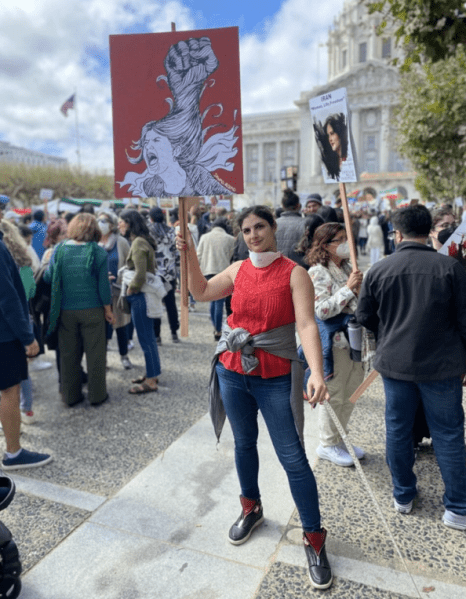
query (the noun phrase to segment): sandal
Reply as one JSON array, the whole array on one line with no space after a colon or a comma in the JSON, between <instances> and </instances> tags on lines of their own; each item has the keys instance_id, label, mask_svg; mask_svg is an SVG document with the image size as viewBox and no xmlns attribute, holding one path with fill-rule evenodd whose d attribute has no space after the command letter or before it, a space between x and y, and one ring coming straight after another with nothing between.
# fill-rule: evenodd
<instances>
[{"instance_id":1,"label":"sandal","mask_svg":"<svg viewBox=\"0 0 466 599\"><path fill-rule=\"evenodd\" d=\"M157 387L154 388L149 386L147 383L143 382L143 383L133 386L128 392L131 394L143 394L148 393L155 392L159 391Z\"/></svg>"},{"instance_id":2,"label":"sandal","mask_svg":"<svg viewBox=\"0 0 466 599\"><path fill-rule=\"evenodd\" d=\"M145 376L141 376L131 381L134 384L140 384L144 383L147 377ZM156 383L158 384L159 381L158 376L155 380Z\"/></svg>"}]
</instances>

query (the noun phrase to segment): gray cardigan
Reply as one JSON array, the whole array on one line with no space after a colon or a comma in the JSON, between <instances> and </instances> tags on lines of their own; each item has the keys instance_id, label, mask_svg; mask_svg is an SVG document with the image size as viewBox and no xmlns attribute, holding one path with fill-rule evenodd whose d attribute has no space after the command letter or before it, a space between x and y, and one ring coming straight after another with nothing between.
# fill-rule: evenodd
<instances>
[{"instance_id":1,"label":"gray cardigan","mask_svg":"<svg viewBox=\"0 0 466 599\"><path fill-rule=\"evenodd\" d=\"M296 349L295 322L253 336L246 330L242 328L231 329L227 324L225 324L212 361L209 388L209 410L217 439L219 441L226 415L221 397L216 366L220 354L227 350L232 352L241 351L241 359L243 370L247 374L253 371L259 364L258 358L253 355L254 348L260 348L274 355L287 359L291 361L291 392L290 401L295 424L302 446L304 447L303 431L304 427L303 388L303 382L304 374L303 361L298 358Z\"/></svg>"}]
</instances>

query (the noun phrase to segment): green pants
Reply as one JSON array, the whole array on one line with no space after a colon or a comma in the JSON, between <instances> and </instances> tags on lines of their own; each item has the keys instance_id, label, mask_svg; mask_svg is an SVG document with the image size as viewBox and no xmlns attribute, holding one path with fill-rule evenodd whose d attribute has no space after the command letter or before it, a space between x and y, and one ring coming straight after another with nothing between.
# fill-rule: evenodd
<instances>
[{"instance_id":1,"label":"green pants","mask_svg":"<svg viewBox=\"0 0 466 599\"><path fill-rule=\"evenodd\" d=\"M86 355L88 378L88 398L90 403L95 405L104 401L107 395L106 386L106 340L104 310L103 306L89 309L77 310L62 310L60 314L60 321L58 333L60 356L61 382L63 400L68 406L81 401L81 377L80 366L83 350Z\"/></svg>"}]
</instances>

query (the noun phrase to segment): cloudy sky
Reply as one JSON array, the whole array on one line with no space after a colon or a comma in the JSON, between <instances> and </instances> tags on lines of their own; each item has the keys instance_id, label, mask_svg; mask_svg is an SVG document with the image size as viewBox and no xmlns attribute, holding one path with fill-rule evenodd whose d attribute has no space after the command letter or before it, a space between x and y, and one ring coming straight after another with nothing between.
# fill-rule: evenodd
<instances>
[{"instance_id":1,"label":"cloudy sky","mask_svg":"<svg viewBox=\"0 0 466 599\"><path fill-rule=\"evenodd\" d=\"M162 32L170 30L170 22L176 22L177 30L204 29L239 25L242 98L242 109L245 114L292 108L301 91L325 81L327 70L326 49L318 46L326 41L328 28L343 6L343 0L263 0L256 2L237 0L228 4L217 0L78 0L72 3L55 0L0 0L0 139L24 147L68 158L70 164L76 164L76 146L75 113L70 110L66 119L58 109L77 90L81 156L82 164L86 169L112 171L113 165L111 93L108 40L109 34Z\"/></svg>"}]
</instances>

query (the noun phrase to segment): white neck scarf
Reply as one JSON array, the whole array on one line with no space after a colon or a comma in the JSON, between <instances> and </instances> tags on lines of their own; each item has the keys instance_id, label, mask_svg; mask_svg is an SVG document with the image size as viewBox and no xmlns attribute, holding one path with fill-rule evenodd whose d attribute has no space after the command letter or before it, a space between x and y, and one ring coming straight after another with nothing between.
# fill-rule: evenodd
<instances>
[{"instance_id":1,"label":"white neck scarf","mask_svg":"<svg viewBox=\"0 0 466 599\"><path fill-rule=\"evenodd\" d=\"M265 252L257 252L249 251L249 257L253 265L257 268L264 268L270 265L274 261L281 256L281 252L273 252L269 251Z\"/></svg>"}]
</instances>

